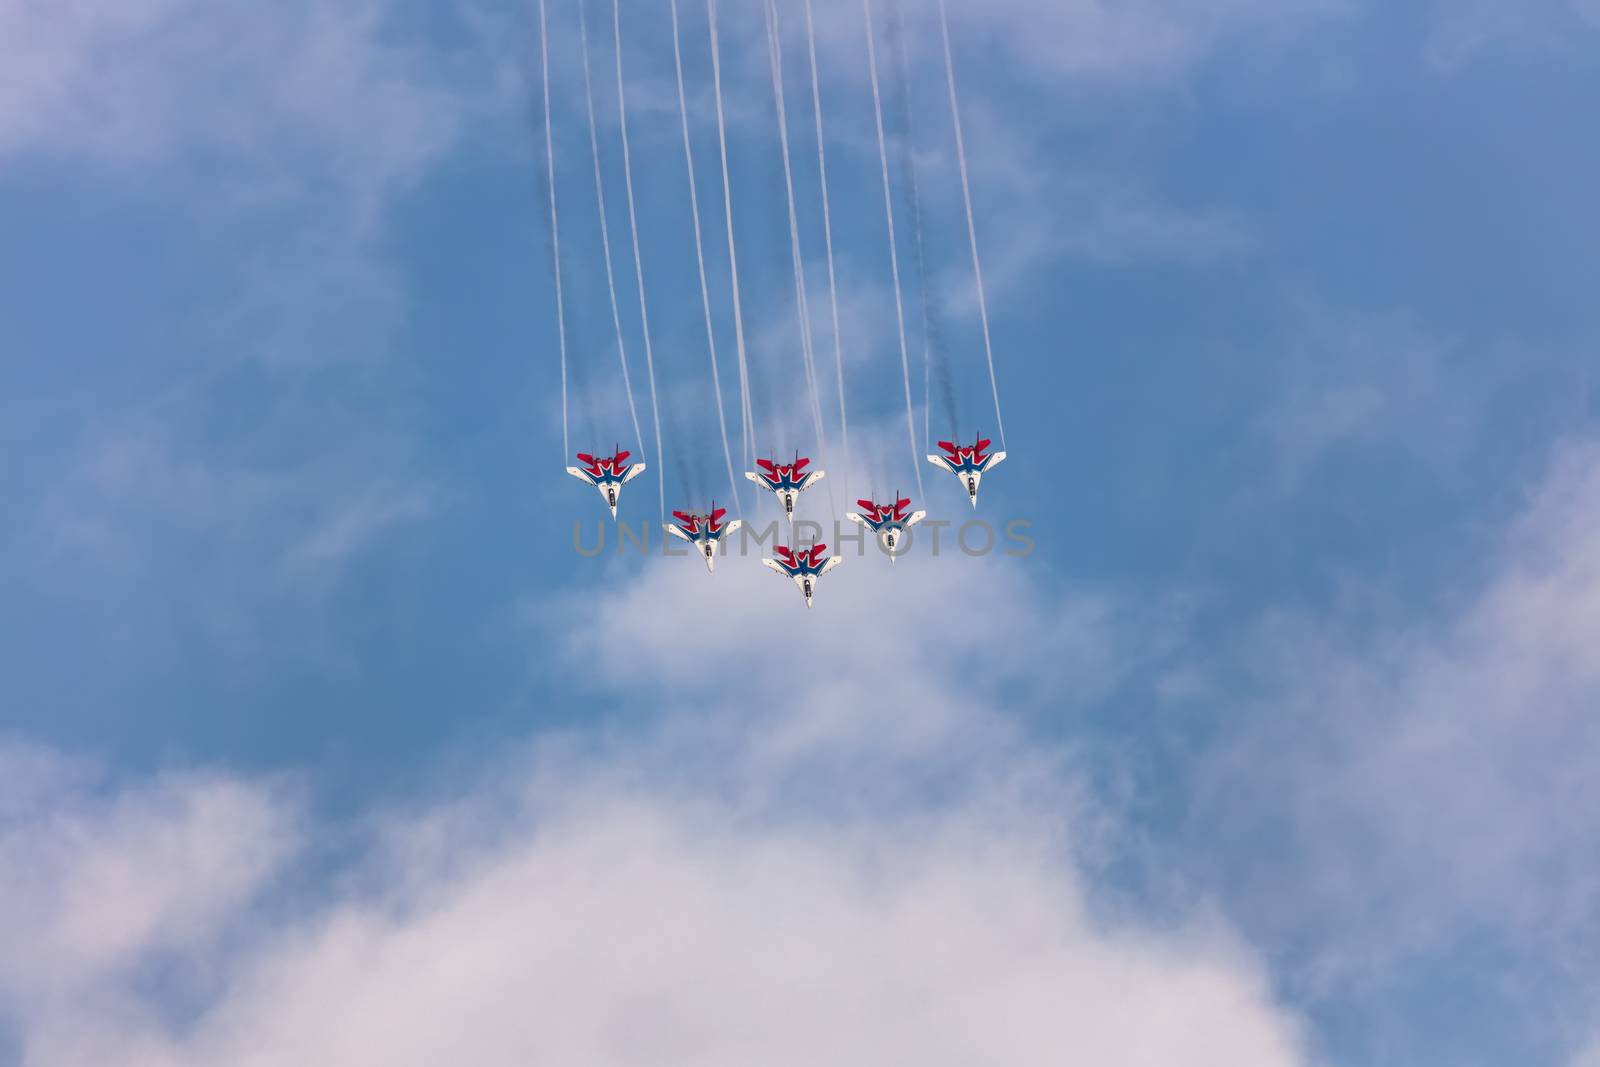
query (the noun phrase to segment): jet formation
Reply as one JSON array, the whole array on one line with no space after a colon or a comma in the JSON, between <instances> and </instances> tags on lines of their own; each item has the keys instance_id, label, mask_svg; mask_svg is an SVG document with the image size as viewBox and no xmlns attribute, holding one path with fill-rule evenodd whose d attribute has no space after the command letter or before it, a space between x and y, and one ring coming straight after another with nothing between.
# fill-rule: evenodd
<instances>
[{"instance_id":1,"label":"jet formation","mask_svg":"<svg viewBox=\"0 0 1600 1067\"><path fill-rule=\"evenodd\" d=\"M924 510L911 510L912 500L897 493L885 504L864 498L857 501L858 511L847 512L845 517L871 531L892 562L902 552L907 530L927 516ZM726 519L727 508L718 508L714 501L706 512L673 510L673 521L662 523L665 532L695 546L711 574L720 545L743 525L742 519ZM798 495L826 477L823 470L806 471L811 461L797 452L787 465L772 459L756 459L758 471L746 472L746 478L775 495L786 519L793 524ZM844 562L841 555L826 556L827 544L815 544L808 547L773 546L773 556L762 560L768 568L793 580L810 608L819 578ZM577 453L580 466L568 466L566 472L598 489L615 520L622 486L647 469L644 463L628 463L631 453L616 447L609 458ZM971 445L937 442L944 455L927 455L928 462L959 477L974 508L982 475L1007 458L1005 451L988 452L991 441L978 435Z\"/></svg>"}]
</instances>

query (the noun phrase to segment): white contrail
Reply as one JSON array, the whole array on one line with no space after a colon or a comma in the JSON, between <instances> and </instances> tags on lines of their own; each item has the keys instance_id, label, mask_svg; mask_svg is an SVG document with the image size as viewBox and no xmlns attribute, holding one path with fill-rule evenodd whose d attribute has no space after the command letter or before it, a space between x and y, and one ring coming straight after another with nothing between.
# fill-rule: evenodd
<instances>
[{"instance_id":1,"label":"white contrail","mask_svg":"<svg viewBox=\"0 0 1600 1067\"><path fill-rule=\"evenodd\" d=\"M906 56L905 27L901 22L899 8L896 4L891 15L896 41L895 58L906 127L902 144L902 164L908 195L914 255L920 301L920 317L924 374L924 441L931 448L931 373L934 327L926 262L919 186L913 137L915 125Z\"/></svg>"},{"instance_id":2,"label":"white contrail","mask_svg":"<svg viewBox=\"0 0 1600 1067\"><path fill-rule=\"evenodd\" d=\"M820 446L824 440L822 429L822 404L816 389L816 356L811 348L811 300L806 296L805 273L805 257L800 250L800 222L795 211L795 192L794 171L789 161L789 108L784 100L784 71L778 45L778 12L773 7L773 0L765 0L766 22L766 58L773 74L773 98L778 104L778 141L784 156L784 190L789 208L789 254L794 263L795 285L795 313L800 321L800 356L805 364L806 387L811 393L811 422Z\"/></svg>"},{"instance_id":3,"label":"white contrail","mask_svg":"<svg viewBox=\"0 0 1600 1067\"><path fill-rule=\"evenodd\" d=\"M764 7L767 21L769 60L773 82L783 161L796 300L802 354L818 446L825 463L828 455L827 440L822 418L812 339L804 260L800 242L787 127L786 99L783 87L780 44L774 0L765 0ZM829 487L830 503L833 503L831 482Z\"/></svg>"},{"instance_id":4,"label":"white contrail","mask_svg":"<svg viewBox=\"0 0 1600 1067\"><path fill-rule=\"evenodd\" d=\"M626 195L635 272L640 304L642 333L647 364L647 372L655 434L655 458L658 468L658 491L662 520L666 517L664 486L666 464L664 456L648 311L642 266L642 258L637 224L628 135L620 18L620 0L613 0L613 15L619 118L624 167Z\"/></svg>"},{"instance_id":5,"label":"white contrail","mask_svg":"<svg viewBox=\"0 0 1600 1067\"><path fill-rule=\"evenodd\" d=\"M749 375L742 312L733 220L721 78L720 51L717 23L717 0L707 0L713 71L723 194L732 286L736 349L739 362L745 466L749 468L755 449L756 432L750 396Z\"/></svg>"},{"instance_id":6,"label":"white contrail","mask_svg":"<svg viewBox=\"0 0 1600 1067\"><path fill-rule=\"evenodd\" d=\"M903 374L908 436L913 458L913 469L917 483L919 498L925 498L921 474L923 456L918 453L914 429L914 408L911 394L909 364L894 222L894 215L882 114L881 94L876 60L871 0L862 0L866 27L870 75L886 212L889 248L897 321L899 345Z\"/></svg>"},{"instance_id":7,"label":"white contrail","mask_svg":"<svg viewBox=\"0 0 1600 1067\"><path fill-rule=\"evenodd\" d=\"M640 427L630 379L609 242L609 237L592 90L586 8L584 0L579 1L581 48L589 134L593 159L595 184L609 296L624 384L630 413L641 453L644 438Z\"/></svg>"},{"instance_id":8,"label":"white contrail","mask_svg":"<svg viewBox=\"0 0 1600 1067\"><path fill-rule=\"evenodd\" d=\"M848 483L851 460L849 446L848 425L842 354L842 345L831 221L822 112L812 9L812 0L805 0L806 28L817 146L832 324L835 353L836 374L842 437L842 451L845 468L845 498L849 500Z\"/></svg>"},{"instance_id":9,"label":"white contrail","mask_svg":"<svg viewBox=\"0 0 1600 1067\"><path fill-rule=\"evenodd\" d=\"M546 151L554 266L555 291L560 358L562 404L563 462L569 461L570 451L568 420L568 382L567 353L556 193L556 176L553 151L545 0L539 0L539 17L543 94L544 134Z\"/></svg>"},{"instance_id":10,"label":"white contrail","mask_svg":"<svg viewBox=\"0 0 1600 1067\"><path fill-rule=\"evenodd\" d=\"M1005 449L1005 435L996 380L985 291L976 236L968 172L948 27L945 0L937 0L948 87L969 240L973 262L977 297L988 369L995 406L998 434Z\"/></svg>"},{"instance_id":11,"label":"white contrail","mask_svg":"<svg viewBox=\"0 0 1600 1067\"><path fill-rule=\"evenodd\" d=\"M678 8L676 0L670 0L673 34L675 69L686 165L693 218L696 256L719 425L735 507L742 514L738 483L734 470L723 401L704 255L702 229L682 67Z\"/></svg>"}]
</instances>

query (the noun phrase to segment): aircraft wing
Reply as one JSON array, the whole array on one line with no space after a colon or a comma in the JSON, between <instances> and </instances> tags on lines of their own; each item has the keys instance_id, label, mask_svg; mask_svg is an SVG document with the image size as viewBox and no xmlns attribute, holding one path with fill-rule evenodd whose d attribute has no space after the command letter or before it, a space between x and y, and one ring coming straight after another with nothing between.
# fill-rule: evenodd
<instances>
[{"instance_id":1,"label":"aircraft wing","mask_svg":"<svg viewBox=\"0 0 1600 1067\"><path fill-rule=\"evenodd\" d=\"M904 520L906 526L909 527L923 520L926 516L927 512L924 510L919 510L914 512Z\"/></svg>"},{"instance_id":2,"label":"aircraft wing","mask_svg":"<svg viewBox=\"0 0 1600 1067\"><path fill-rule=\"evenodd\" d=\"M986 472L998 465L1006 459L1007 454L1004 450L992 454L986 461L982 469Z\"/></svg>"},{"instance_id":3,"label":"aircraft wing","mask_svg":"<svg viewBox=\"0 0 1600 1067\"><path fill-rule=\"evenodd\" d=\"M588 484L594 485L594 481L585 471L578 467L571 466L564 468L568 474L586 482Z\"/></svg>"},{"instance_id":4,"label":"aircraft wing","mask_svg":"<svg viewBox=\"0 0 1600 1067\"><path fill-rule=\"evenodd\" d=\"M626 473L622 476L621 481L623 483L630 481L639 474L645 471L647 466L645 463L641 462L630 466Z\"/></svg>"},{"instance_id":5,"label":"aircraft wing","mask_svg":"<svg viewBox=\"0 0 1600 1067\"><path fill-rule=\"evenodd\" d=\"M762 487L770 490L772 486L770 482L762 476L754 472L746 471L744 476L752 482Z\"/></svg>"},{"instance_id":6,"label":"aircraft wing","mask_svg":"<svg viewBox=\"0 0 1600 1067\"><path fill-rule=\"evenodd\" d=\"M743 519L734 519L725 524L722 534L725 537L732 534L738 530L743 526Z\"/></svg>"},{"instance_id":7,"label":"aircraft wing","mask_svg":"<svg viewBox=\"0 0 1600 1067\"><path fill-rule=\"evenodd\" d=\"M843 556L832 556L823 565L818 573L819 576L827 573L843 562Z\"/></svg>"},{"instance_id":8,"label":"aircraft wing","mask_svg":"<svg viewBox=\"0 0 1600 1067\"><path fill-rule=\"evenodd\" d=\"M938 455L928 454L926 458L932 464L952 474L957 473L957 468L947 459Z\"/></svg>"},{"instance_id":9,"label":"aircraft wing","mask_svg":"<svg viewBox=\"0 0 1600 1067\"><path fill-rule=\"evenodd\" d=\"M681 539L692 543L694 539L675 523L663 523L663 528L669 533L676 536Z\"/></svg>"},{"instance_id":10,"label":"aircraft wing","mask_svg":"<svg viewBox=\"0 0 1600 1067\"><path fill-rule=\"evenodd\" d=\"M846 512L846 518L849 520L865 527L871 528L871 525L864 516L856 512Z\"/></svg>"},{"instance_id":11,"label":"aircraft wing","mask_svg":"<svg viewBox=\"0 0 1600 1067\"><path fill-rule=\"evenodd\" d=\"M763 558L763 564L778 573L787 577L795 577L790 572L774 559L770 558Z\"/></svg>"},{"instance_id":12,"label":"aircraft wing","mask_svg":"<svg viewBox=\"0 0 1600 1067\"><path fill-rule=\"evenodd\" d=\"M800 490L808 489L818 481L825 477L825 471L819 470L806 475L799 485Z\"/></svg>"}]
</instances>

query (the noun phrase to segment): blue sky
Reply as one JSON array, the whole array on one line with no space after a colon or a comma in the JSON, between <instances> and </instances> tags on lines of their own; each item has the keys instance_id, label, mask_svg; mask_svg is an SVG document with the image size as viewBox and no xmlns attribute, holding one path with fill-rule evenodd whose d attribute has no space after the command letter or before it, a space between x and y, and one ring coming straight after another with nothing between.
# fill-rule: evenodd
<instances>
[{"instance_id":1,"label":"blue sky","mask_svg":"<svg viewBox=\"0 0 1600 1067\"><path fill-rule=\"evenodd\" d=\"M544 1062L1445 1065L1600 1064L1595 787L1600 759L1600 305L1597 300L1600 8L1590 0L950 3L1009 460L983 484L982 516L1031 522L1032 556L846 558L811 610L755 562L573 555L574 520L592 537L601 503L564 473L535 5L504 0L235 3L0 0L0 449L0 930L0 1063L73 1064ZM627 487L623 518L655 522L659 473L672 508L725 494L665 3L622 2L629 130L665 455L656 456L622 176L610 4L588 0L601 162L625 338L646 441L635 442L618 377L582 95L577 3L550 0L552 107L575 449L639 446L653 470ZM852 448L841 450L803 22L782 4L786 106L832 476L804 504L827 523L860 491L913 490L861 8L851 0L815 0ZM933 10L875 2L920 447L925 291L959 424L933 391L932 436L994 430ZM733 211L758 447L819 455L802 371L781 160L760 5L727 2L721 20ZM733 324L704 7L683 3L681 38L723 396L738 451ZM958 487L924 469L932 517L964 519ZM915 158L926 270L915 270L906 161ZM735 507L765 522L773 506L745 491Z\"/></svg>"}]
</instances>

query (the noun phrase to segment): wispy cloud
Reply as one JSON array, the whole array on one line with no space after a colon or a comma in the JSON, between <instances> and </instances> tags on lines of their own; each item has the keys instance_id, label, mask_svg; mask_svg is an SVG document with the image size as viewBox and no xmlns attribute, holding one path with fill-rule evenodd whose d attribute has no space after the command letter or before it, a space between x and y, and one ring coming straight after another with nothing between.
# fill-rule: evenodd
<instances>
[{"instance_id":1,"label":"wispy cloud","mask_svg":"<svg viewBox=\"0 0 1600 1067\"><path fill-rule=\"evenodd\" d=\"M1279 396L1257 420L1257 429L1267 439L1279 487L1294 489L1323 461L1344 450L1385 448L1447 472L1461 457L1482 416L1484 387L1453 371L1459 357L1451 343L1432 334L1411 316L1400 312L1374 313L1330 308L1298 297L1288 301L1285 353L1270 363L1271 384Z\"/></svg>"},{"instance_id":2,"label":"wispy cloud","mask_svg":"<svg viewBox=\"0 0 1600 1067\"><path fill-rule=\"evenodd\" d=\"M1470 0L1466 3L1433 4L1433 18L1423 45L1423 62L1434 72L1447 75L1457 73L1484 56L1503 50L1527 53L1560 53L1571 49L1591 31L1600 28L1600 9L1593 0L1532 0L1516 4L1497 3L1493 0Z\"/></svg>"},{"instance_id":3,"label":"wispy cloud","mask_svg":"<svg viewBox=\"0 0 1600 1067\"><path fill-rule=\"evenodd\" d=\"M285 642L295 644L319 629L322 612L350 567L383 539L432 515L437 489L427 477L405 467L407 447L375 429L305 455L270 447L262 458L244 458L235 443L216 451L205 436L177 429L191 420L172 418L170 412L191 413L186 403L174 403L165 420L139 419L109 428L86 443L85 452L60 473L17 544L19 558L31 561L29 587L68 602L90 599L109 613L117 645L142 658L183 632L201 635L210 653L248 662ZM268 442L281 441L282 425L263 431ZM299 619L295 626L281 625L287 616Z\"/></svg>"},{"instance_id":4,"label":"wispy cloud","mask_svg":"<svg viewBox=\"0 0 1600 1067\"><path fill-rule=\"evenodd\" d=\"M1583 843L1600 831L1584 799L1600 786L1600 735L1590 711L1600 697L1600 662L1592 653L1600 634L1600 556L1592 533L1600 521L1600 450L1581 442L1564 446L1476 590L1459 589L1440 623L1365 621L1350 629L1279 614L1249 646L1249 660L1262 694L1258 705L1199 771L1194 818L1221 856L1239 857L1275 840L1295 854L1271 886L1238 886L1246 908L1277 935L1306 937L1309 925L1344 933L1328 952L1349 961L1402 956L1452 937L1465 925L1513 933L1519 943L1557 947L1593 935L1592 901L1600 886L1600 866L1590 861ZM1297 902L1291 910L1270 903L1287 895Z\"/></svg>"}]
</instances>

